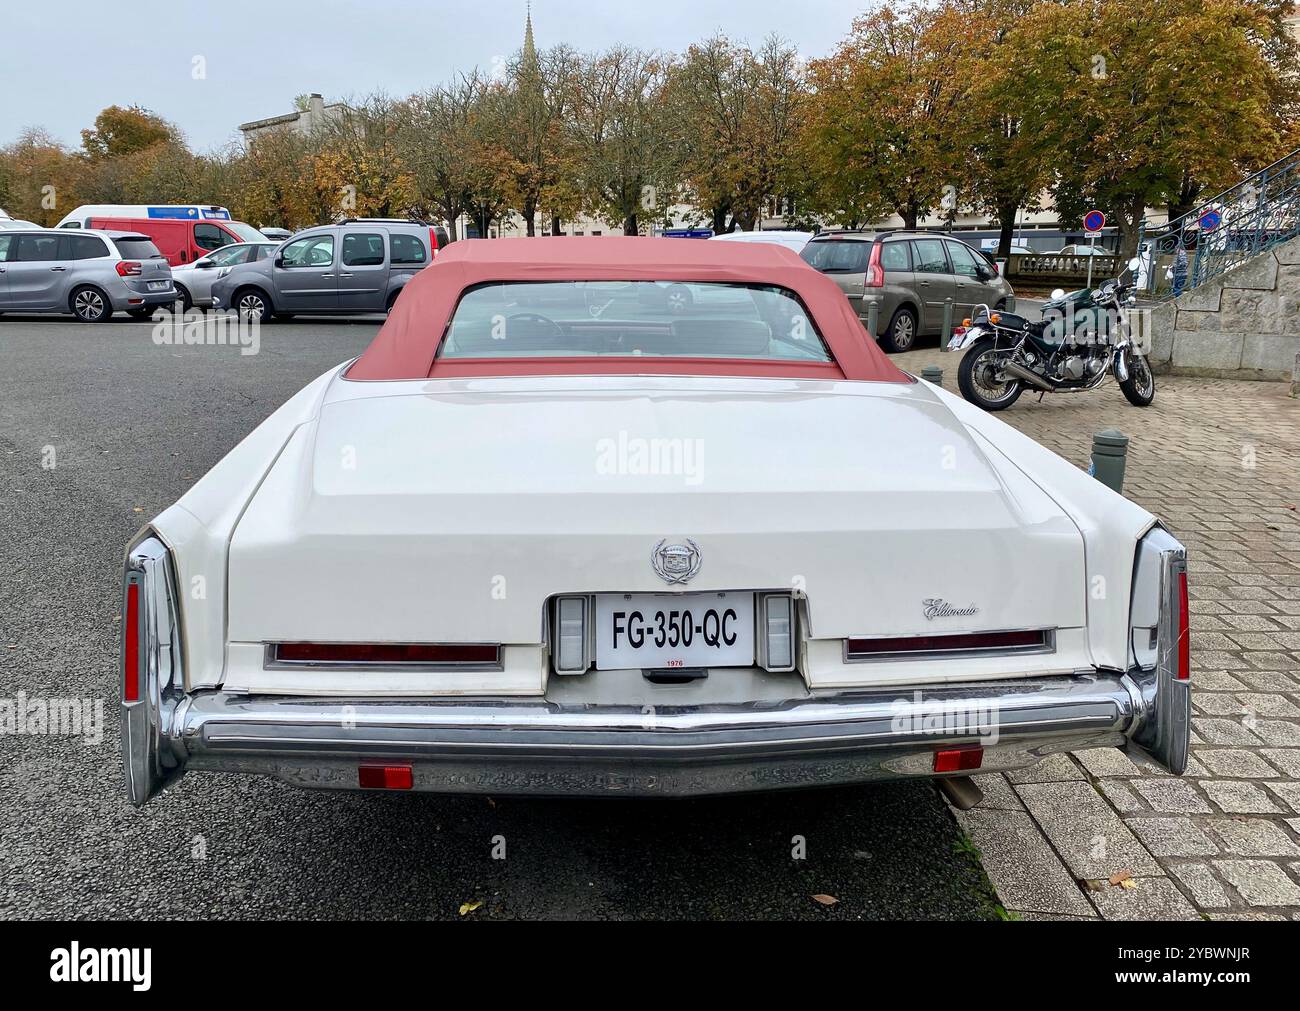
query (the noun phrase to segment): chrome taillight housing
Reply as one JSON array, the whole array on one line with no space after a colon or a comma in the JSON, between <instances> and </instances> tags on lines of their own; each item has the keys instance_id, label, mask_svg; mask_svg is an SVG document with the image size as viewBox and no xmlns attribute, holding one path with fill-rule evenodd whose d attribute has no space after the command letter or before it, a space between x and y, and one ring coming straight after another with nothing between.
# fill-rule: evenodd
<instances>
[{"instance_id":1,"label":"chrome taillight housing","mask_svg":"<svg viewBox=\"0 0 1300 1011\"><path fill-rule=\"evenodd\" d=\"M1128 628L1129 679L1138 687L1139 718L1132 739L1178 775L1186 768L1190 734L1190 616L1186 551L1166 529L1156 526L1139 543L1135 560Z\"/></svg>"},{"instance_id":2,"label":"chrome taillight housing","mask_svg":"<svg viewBox=\"0 0 1300 1011\"><path fill-rule=\"evenodd\" d=\"M184 692L181 627L176 582L169 552L157 537L149 535L128 550L124 578L121 651L122 698L122 748L128 799L139 807L182 772L184 756L172 751L165 731Z\"/></svg>"}]
</instances>

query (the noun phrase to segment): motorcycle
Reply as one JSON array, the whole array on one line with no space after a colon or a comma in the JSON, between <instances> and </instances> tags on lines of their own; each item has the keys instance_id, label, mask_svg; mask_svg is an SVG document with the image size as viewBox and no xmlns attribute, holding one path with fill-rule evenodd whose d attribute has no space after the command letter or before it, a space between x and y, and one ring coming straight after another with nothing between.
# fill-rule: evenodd
<instances>
[{"instance_id":1,"label":"motorcycle","mask_svg":"<svg viewBox=\"0 0 1300 1011\"><path fill-rule=\"evenodd\" d=\"M1043 308L1043 321L1037 322L983 305L952 334L949 351L967 350L958 370L958 384L964 399L989 412L1008 409L1026 388L1046 393L1078 393L1096 389L1113 373L1129 403L1143 408L1154 401L1155 376L1145 355L1133 343L1129 316L1137 288L1135 273L1142 265L1135 257L1119 277L1103 282L1098 288L1069 293L1057 288Z\"/></svg>"}]
</instances>

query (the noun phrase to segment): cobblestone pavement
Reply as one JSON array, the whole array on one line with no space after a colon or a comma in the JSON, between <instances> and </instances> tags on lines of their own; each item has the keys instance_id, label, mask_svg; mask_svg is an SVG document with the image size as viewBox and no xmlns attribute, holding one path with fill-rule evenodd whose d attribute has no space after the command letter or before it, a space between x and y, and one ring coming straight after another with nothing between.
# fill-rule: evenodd
<instances>
[{"instance_id":1,"label":"cobblestone pavement","mask_svg":"<svg viewBox=\"0 0 1300 1011\"><path fill-rule=\"evenodd\" d=\"M1093 433L1113 426L1131 437L1125 493L1164 520L1188 548L1191 579L1193 694L1192 758L1185 776L1174 778L1141 757L1110 749L1056 755L1025 772L976 777L987 797L979 807L957 816L977 848L1006 908L1026 918L1236 918L1300 920L1300 514L1300 402L1288 396L1289 385L1160 376L1152 408L1131 408L1113 382L1094 393L1023 398L1001 418L1083 468L1088 465ZM956 392L957 356L923 348L894 359L916 375L926 364L944 367L944 388ZM1130 873L1134 887L1110 885L1110 877Z\"/></svg>"}]
</instances>

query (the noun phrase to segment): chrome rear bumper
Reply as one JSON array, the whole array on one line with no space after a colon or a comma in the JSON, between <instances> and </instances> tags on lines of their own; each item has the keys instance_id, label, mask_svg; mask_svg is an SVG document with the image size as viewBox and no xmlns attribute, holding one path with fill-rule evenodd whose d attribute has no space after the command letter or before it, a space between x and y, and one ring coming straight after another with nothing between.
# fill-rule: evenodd
<instances>
[{"instance_id":1,"label":"chrome rear bumper","mask_svg":"<svg viewBox=\"0 0 1300 1011\"><path fill-rule=\"evenodd\" d=\"M562 706L542 701L383 701L252 697L212 691L183 697L159 724L158 753L169 773L153 781L143 766L132 780L142 787L139 804L186 769L267 774L304 787L358 789L358 768L364 764L410 764L414 790L456 793L694 795L830 785L934 774L934 752L953 745L983 744L983 770L1023 768L1056 751L1127 744L1144 708L1140 687L1125 675L1081 675L1051 679L813 697L785 703L667 709L647 713L631 706Z\"/></svg>"}]
</instances>

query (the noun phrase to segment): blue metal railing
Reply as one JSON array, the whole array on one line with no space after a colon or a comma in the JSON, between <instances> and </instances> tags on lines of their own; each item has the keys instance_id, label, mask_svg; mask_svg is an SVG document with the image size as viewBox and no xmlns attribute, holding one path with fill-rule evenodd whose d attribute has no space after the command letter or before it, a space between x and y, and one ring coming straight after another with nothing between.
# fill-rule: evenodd
<instances>
[{"instance_id":1,"label":"blue metal railing","mask_svg":"<svg viewBox=\"0 0 1300 1011\"><path fill-rule=\"evenodd\" d=\"M1158 298L1172 298L1219 276L1260 253L1300 234L1300 148L1166 224L1149 227L1143 220L1139 242L1140 256L1147 261L1146 288Z\"/></svg>"}]
</instances>

